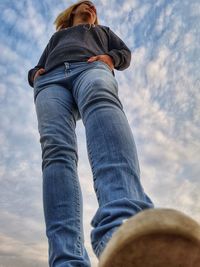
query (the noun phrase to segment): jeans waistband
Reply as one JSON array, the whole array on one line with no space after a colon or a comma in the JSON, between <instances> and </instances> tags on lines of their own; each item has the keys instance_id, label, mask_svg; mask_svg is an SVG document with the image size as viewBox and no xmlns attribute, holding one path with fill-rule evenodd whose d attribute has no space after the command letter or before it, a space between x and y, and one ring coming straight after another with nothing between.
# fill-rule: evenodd
<instances>
[{"instance_id":1,"label":"jeans waistband","mask_svg":"<svg viewBox=\"0 0 200 267\"><path fill-rule=\"evenodd\" d=\"M66 61L63 63L66 68L70 68L70 67L79 65L90 64L86 61L74 62L70 62Z\"/></svg>"}]
</instances>

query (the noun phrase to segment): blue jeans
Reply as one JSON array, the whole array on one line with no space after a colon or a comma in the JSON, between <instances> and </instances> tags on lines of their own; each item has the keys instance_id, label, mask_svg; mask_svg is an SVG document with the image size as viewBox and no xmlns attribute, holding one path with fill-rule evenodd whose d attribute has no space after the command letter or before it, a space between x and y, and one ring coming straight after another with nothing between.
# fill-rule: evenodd
<instances>
[{"instance_id":1,"label":"blue jeans","mask_svg":"<svg viewBox=\"0 0 200 267\"><path fill-rule=\"evenodd\" d=\"M92 63L83 62L65 63L37 77L34 83L34 101L36 109L42 154L43 190L43 202L46 231L49 247L49 267L87 267L91 266L87 251L84 246L83 224L82 219L83 214L82 195L77 172L77 165L78 159L75 129L77 120L82 119L85 128L88 156L93 175L93 185L97 198L99 206L91 222L93 228L91 234L91 245L98 259L112 235L123 222L123 220L147 208L153 208L153 203L145 193L140 182L140 173L136 149L132 133L121 103L118 97L118 84L109 66L100 60Z\"/></svg>"}]
</instances>

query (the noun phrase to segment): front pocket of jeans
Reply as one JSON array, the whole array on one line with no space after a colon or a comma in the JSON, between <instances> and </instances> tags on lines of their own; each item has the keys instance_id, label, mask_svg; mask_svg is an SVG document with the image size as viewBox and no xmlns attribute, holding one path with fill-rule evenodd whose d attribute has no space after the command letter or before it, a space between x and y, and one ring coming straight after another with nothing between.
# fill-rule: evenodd
<instances>
[{"instance_id":1,"label":"front pocket of jeans","mask_svg":"<svg viewBox=\"0 0 200 267\"><path fill-rule=\"evenodd\" d=\"M38 80L38 78L41 76L39 75L34 79L33 84L35 85Z\"/></svg>"},{"instance_id":2,"label":"front pocket of jeans","mask_svg":"<svg viewBox=\"0 0 200 267\"><path fill-rule=\"evenodd\" d=\"M33 83L35 87L36 83L38 84L38 81L47 73L43 73L43 74L38 75L35 79Z\"/></svg>"},{"instance_id":3,"label":"front pocket of jeans","mask_svg":"<svg viewBox=\"0 0 200 267\"><path fill-rule=\"evenodd\" d=\"M35 78L34 82L38 80L42 75L41 74L39 75Z\"/></svg>"},{"instance_id":4,"label":"front pocket of jeans","mask_svg":"<svg viewBox=\"0 0 200 267\"><path fill-rule=\"evenodd\" d=\"M38 83L41 77L41 75L39 75L34 79L33 83L34 93L34 102L36 99L36 97L40 90L39 87L40 89L40 84Z\"/></svg>"},{"instance_id":5,"label":"front pocket of jeans","mask_svg":"<svg viewBox=\"0 0 200 267\"><path fill-rule=\"evenodd\" d=\"M96 61L101 63L105 66L112 72L112 70L108 64L100 60Z\"/></svg>"}]
</instances>

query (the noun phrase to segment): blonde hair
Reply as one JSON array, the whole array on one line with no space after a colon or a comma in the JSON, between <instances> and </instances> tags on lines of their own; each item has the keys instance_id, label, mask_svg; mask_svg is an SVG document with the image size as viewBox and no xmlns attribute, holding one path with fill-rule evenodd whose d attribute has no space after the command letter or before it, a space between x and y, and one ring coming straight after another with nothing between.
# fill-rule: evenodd
<instances>
[{"instance_id":1,"label":"blonde hair","mask_svg":"<svg viewBox=\"0 0 200 267\"><path fill-rule=\"evenodd\" d=\"M55 20L54 23L56 26L56 30L58 31L65 28L71 27L73 23L73 11L81 4L85 2L89 2L93 3L90 1L84 1L82 0L72 5L60 13ZM94 23L97 25L99 24L97 17Z\"/></svg>"}]
</instances>

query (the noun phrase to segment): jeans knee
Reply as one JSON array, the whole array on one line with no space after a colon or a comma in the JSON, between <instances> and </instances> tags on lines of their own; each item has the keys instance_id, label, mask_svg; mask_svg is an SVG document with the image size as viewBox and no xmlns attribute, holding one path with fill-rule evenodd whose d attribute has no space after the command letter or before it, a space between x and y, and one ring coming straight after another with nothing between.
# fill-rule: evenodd
<instances>
[{"instance_id":1,"label":"jeans knee","mask_svg":"<svg viewBox=\"0 0 200 267\"><path fill-rule=\"evenodd\" d=\"M64 140L59 136L55 134L45 134L41 135L40 140L42 151L42 168L46 167L50 164L56 162L66 162L70 160L74 160L77 164L78 158L77 150L77 146L76 142L67 142Z\"/></svg>"}]
</instances>

